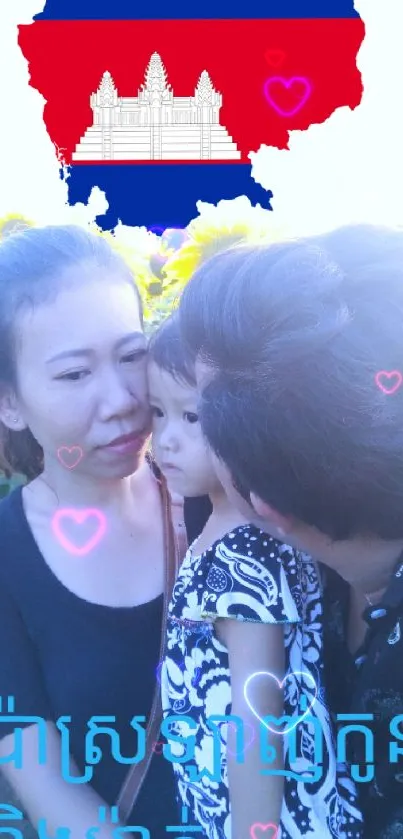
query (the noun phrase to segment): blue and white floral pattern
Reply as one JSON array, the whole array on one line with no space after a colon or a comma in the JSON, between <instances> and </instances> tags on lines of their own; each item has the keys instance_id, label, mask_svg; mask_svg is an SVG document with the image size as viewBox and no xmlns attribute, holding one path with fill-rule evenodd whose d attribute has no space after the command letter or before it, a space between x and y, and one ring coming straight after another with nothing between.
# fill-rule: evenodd
<instances>
[{"instance_id":1,"label":"blue and white floral pattern","mask_svg":"<svg viewBox=\"0 0 403 839\"><path fill-rule=\"evenodd\" d=\"M180 719L171 725L172 733L185 737L193 734L195 738L194 758L185 762L178 762L184 751L184 744L171 742L172 754L179 759L174 764L180 801L189 808L194 823L201 825L206 839L231 839L231 827L226 748L227 724L221 724L218 761L214 749L214 734L207 724L210 716L231 714L231 684L227 650L217 637L214 626L216 618L284 624L287 676L284 682L285 713L296 720L301 715L303 695L313 705L310 713L320 723L323 734L323 765L320 777L314 777L313 768L317 762L313 726L307 720L294 725L297 750L292 755L291 736L284 736L284 767L297 777L285 777L284 798L278 839L359 839L362 835L362 824L355 787L344 764L336 766L334 738L323 685L322 640L323 633L320 583L315 563L309 558L280 543L253 525L246 525L237 528L198 557L190 546L180 570L169 609L167 651L161 674L162 696L164 716L186 715L191 718L193 726Z\"/></svg>"}]
</instances>

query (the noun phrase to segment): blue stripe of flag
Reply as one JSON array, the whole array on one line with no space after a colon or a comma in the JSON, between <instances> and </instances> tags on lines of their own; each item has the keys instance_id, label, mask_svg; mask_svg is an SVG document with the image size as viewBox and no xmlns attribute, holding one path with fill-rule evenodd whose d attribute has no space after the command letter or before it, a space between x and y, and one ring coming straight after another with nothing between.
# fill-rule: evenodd
<instances>
[{"instance_id":1,"label":"blue stripe of flag","mask_svg":"<svg viewBox=\"0 0 403 839\"><path fill-rule=\"evenodd\" d=\"M125 225L167 228L184 226L197 216L196 200L215 204L222 199L231 199L245 194L254 206L258 204L267 209L271 209L269 202L272 193L263 189L251 176L251 164L213 164L188 163L184 164L121 164L104 165L90 164L71 165L68 179L69 203L87 202L92 188L97 186L106 193L109 209L105 215L97 218L97 222L103 229L110 230L120 221Z\"/></svg>"},{"instance_id":2,"label":"blue stripe of flag","mask_svg":"<svg viewBox=\"0 0 403 839\"><path fill-rule=\"evenodd\" d=\"M113 20L194 19L289 19L312 18L359 18L358 12L354 8L354 0L249 0L243 4L228 0L204 0L193 3L188 0L174 0L168 4L166 0L147 0L142 3L136 0L85 0L47 0L44 10L35 16L35 20Z\"/></svg>"}]
</instances>

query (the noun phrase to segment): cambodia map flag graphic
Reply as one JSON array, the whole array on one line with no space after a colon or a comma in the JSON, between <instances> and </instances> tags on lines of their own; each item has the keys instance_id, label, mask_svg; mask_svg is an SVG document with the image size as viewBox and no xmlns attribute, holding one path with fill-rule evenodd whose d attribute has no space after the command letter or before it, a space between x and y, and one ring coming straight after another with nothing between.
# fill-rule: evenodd
<instances>
[{"instance_id":1,"label":"cambodia map flag graphic","mask_svg":"<svg viewBox=\"0 0 403 839\"><path fill-rule=\"evenodd\" d=\"M268 208L271 194L252 179L249 155L264 145L286 149L290 131L307 129L312 123L322 123L340 106L358 107L363 89L356 59L365 29L350 0L251 0L235 10L231 0L208 0L196 6L177 0L169 7L156 0L143 5L133 0L116 0L107 3L94 0L49 0L31 24L19 26L19 44L29 64L30 84L45 97L44 121L61 161L69 167L67 179L69 203L86 202L95 185L105 192L110 210L96 221L109 230L120 220L123 224L165 228L185 226L197 214L196 200L213 203L245 194L255 204Z\"/></svg>"}]
</instances>

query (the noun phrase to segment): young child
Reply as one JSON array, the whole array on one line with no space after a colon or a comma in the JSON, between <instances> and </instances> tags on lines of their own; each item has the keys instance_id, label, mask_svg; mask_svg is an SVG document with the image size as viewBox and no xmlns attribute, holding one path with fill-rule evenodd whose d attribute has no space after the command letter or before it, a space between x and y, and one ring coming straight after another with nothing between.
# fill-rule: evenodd
<instances>
[{"instance_id":1,"label":"young child","mask_svg":"<svg viewBox=\"0 0 403 839\"><path fill-rule=\"evenodd\" d=\"M189 822L198 824L207 839L257 839L257 832L265 830L270 839L296 839L302 837L356 839L362 835L361 816L356 805L356 793L345 766L336 766L333 736L322 683L322 618L319 580L314 562L274 539L234 509L218 479L219 467L201 432L197 411L198 397L193 366L183 346L176 313L165 322L150 341L148 371L150 399L153 416L153 452L171 491L187 497L209 495L213 511L202 533L189 548L180 569L169 609L167 654L161 670L163 715L180 717L171 732L193 739L194 751L171 745L180 801L189 811ZM221 723L219 740L212 718L232 714L244 722L245 745L239 750L234 724ZM320 725L323 738L323 760L316 754L313 722L300 721L305 709ZM275 718L288 715L285 726L263 718L272 714ZM185 714L193 725L180 718Z\"/></svg>"}]
</instances>

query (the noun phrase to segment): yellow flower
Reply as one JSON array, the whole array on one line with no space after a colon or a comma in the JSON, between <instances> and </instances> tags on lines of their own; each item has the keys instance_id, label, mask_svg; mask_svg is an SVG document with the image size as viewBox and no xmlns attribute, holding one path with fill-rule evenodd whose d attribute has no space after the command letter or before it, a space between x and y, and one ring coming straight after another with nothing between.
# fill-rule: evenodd
<instances>
[{"instance_id":1,"label":"yellow flower","mask_svg":"<svg viewBox=\"0 0 403 839\"><path fill-rule=\"evenodd\" d=\"M92 228L100 235L104 236L110 244L123 258L131 270L133 277L140 292L143 304L144 319L147 332L151 330L168 315L175 303L175 290L165 276L163 270L165 263L168 258L183 241L186 237L185 231L168 229L160 236L144 228L124 226L120 222L113 232L106 232L96 226Z\"/></svg>"},{"instance_id":2,"label":"yellow flower","mask_svg":"<svg viewBox=\"0 0 403 839\"><path fill-rule=\"evenodd\" d=\"M182 286L188 281L199 265L216 253L224 250L240 242L257 243L264 241L275 241L283 237L275 225L272 211L266 210L259 206L253 207L248 198L242 196L233 200L221 200L217 206L198 201L197 206L200 215L191 222L186 229L189 238L180 249L169 258L164 267L164 273L167 279L173 281L177 280Z\"/></svg>"},{"instance_id":3,"label":"yellow flower","mask_svg":"<svg viewBox=\"0 0 403 839\"><path fill-rule=\"evenodd\" d=\"M116 252L117 251L127 264L139 289L143 302L145 320L151 315L152 292L149 291L156 279L150 265L150 258L158 249L160 245L159 237L144 228L132 228L119 224L113 232L105 231L96 226L92 226L92 230L105 238Z\"/></svg>"}]
</instances>

